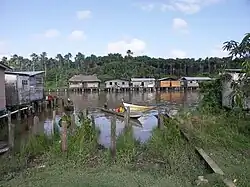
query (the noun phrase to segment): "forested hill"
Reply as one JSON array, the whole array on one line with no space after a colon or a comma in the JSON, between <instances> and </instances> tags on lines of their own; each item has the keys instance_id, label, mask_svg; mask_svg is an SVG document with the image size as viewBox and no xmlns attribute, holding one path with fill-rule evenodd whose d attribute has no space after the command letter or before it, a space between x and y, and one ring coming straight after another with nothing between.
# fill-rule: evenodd
<instances>
[{"instance_id":1,"label":"forested hill","mask_svg":"<svg viewBox=\"0 0 250 187\"><path fill-rule=\"evenodd\" d=\"M67 86L67 82L66 80L75 74L97 74L99 78L103 81L114 78L146 77L152 77L159 78L169 76L177 77L184 76L190 76L203 75L209 76L216 75L220 69L225 67L236 68L238 63L231 62L230 58L217 58L195 59L191 58L181 59L173 59L153 58L146 56L133 57L132 53L129 49L125 58L120 54L110 54L106 56L97 56L93 55L89 56L79 53L74 57L69 53L65 55L58 54L55 58L48 58L46 52L39 54L32 53L31 60L14 54L8 61L5 57L2 58L2 62L14 68L15 71L19 71L46 70L46 83L48 87L63 86Z\"/></svg>"}]
</instances>

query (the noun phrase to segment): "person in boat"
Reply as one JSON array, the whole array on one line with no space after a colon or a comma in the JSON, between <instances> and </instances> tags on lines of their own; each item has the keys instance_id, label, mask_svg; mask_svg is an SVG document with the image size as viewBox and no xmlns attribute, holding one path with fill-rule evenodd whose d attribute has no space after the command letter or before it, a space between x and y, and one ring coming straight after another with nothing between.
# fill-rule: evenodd
<instances>
[{"instance_id":1,"label":"person in boat","mask_svg":"<svg viewBox=\"0 0 250 187\"><path fill-rule=\"evenodd\" d=\"M125 112L125 108L122 106L121 106L116 109L115 110L116 112L121 113Z\"/></svg>"},{"instance_id":2,"label":"person in boat","mask_svg":"<svg viewBox=\"0 0 250 187\"><path fill-rule=\"evenodd\" d=\"M107 102L105 102L104 105L104 109L107 109Z\"/></svg>"},{"instance_id":3,"label":"person in boat","mask_svg":"<svg viewBox=\"0 0 250 187\"><path fill-rule=\"evenodd\" d=\"M67 105L72 105L73 103L71 99L69 97L67 100Z\"/></svg>"}]
</instances>

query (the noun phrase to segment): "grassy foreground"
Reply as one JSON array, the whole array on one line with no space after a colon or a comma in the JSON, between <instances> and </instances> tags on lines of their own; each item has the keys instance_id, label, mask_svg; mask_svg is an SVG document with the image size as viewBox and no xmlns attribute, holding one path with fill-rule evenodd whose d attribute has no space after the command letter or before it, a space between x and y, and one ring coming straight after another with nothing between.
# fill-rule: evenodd
<instances>
[{"instance_id":1,"label":"grassy foreground","mask_svg":"<svg viewBox=\"0 0 250 187\"><path fill-rule=\"evenodd\" d=\"M99 132L91 127L88 120L83 120L83 125L69 136L68 143L68 155L62 154L60 148L59 137L55 136L53 140L47 139L45 136L33 137L21 148L21 153L11 157L4 156L0 158L1 169L0 172L0 186L17 186L21 187L32 186L65 186L69 187L84 186L129 186L174 186L178 187L185 186L197 186L196 181L199 176L203 176L209 181L201 186L224 186L219 176L213 174L195 152L194 147L185 140L181 135L176 121L164 119L164 130L155 129L152 133L151 139L146 144L141 144L137 141L133 139L133 134L132 129L125 129L123 133L117 137L117 141L116 160L112 160L109 151L100 147L97 143ZM237 179L236 183L240 186L247 186L249 183L249 175L250 171L248 167L250 163L249 155L250 140L244 130L246 129L247 118L237 115L236 117L223 113L216 117L206 114L188 114L178 117L186 121L183 125L192 135L194 144L205 149L231 179Z\"/></svg>"},{"instance_id":2,"label":"grassy foreground","mask_svg":"<svg viewBox=\"0 0 250 187\"><path fill-rule=\"evenodd\" d=\"M204 149L209 155L219 166L224 172L231 180L235 180L236 185L241 186L249 186L250 182L250 124L249 126L250 116L247 114L239 111L235 111L227 112L224 111L219 113L214 114L206 112L203 112L191 114L191 113L180 116L180 119L182 119L182 126L191 135L193 143L198 146Z\"/></svg>"}]
</instances>

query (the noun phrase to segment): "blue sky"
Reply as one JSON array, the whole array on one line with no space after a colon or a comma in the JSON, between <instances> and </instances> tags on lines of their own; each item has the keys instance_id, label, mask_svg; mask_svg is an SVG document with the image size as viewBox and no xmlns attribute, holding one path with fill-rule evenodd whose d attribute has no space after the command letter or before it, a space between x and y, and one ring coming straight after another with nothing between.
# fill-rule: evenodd
<instances>
[{"instance_id":1,"label":"blue sky","mask_svg":"<svg viewBox=\"0 0 250 187\"><path fill-rule=\"evenodd\" d=\"M93 54L100 55L117 52L124 54L126 50L131 49L135 55L145 55L168 58L171 57L193 57L195 58L211 56L226 56L227 54L221 50L223 42L231 39L240 40L246 32L250 32L250 2L247 0L145 0L141 1L133 0L63 0L0 0L0 10L1 14L0 21L1 25L0 34L0 56L9 56L16 54L28 57L32 52L39 53L45 51L52 57L59 53L65 54L69 52L73 54L81 52L87 55Z\"/></svg>"}]
</instances>

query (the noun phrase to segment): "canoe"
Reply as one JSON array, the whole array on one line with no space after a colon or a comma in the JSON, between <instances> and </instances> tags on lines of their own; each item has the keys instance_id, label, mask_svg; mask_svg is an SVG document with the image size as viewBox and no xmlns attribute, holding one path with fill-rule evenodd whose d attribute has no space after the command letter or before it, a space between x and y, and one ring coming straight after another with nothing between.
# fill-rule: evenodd
<instances>
[{"instance_id":1,"label":"canoe","mask_svg":"<svg viewBox=\"0 0 250 187\"><path fill-rule=\"evenodd\" d=\"M132 104L123 102L123 105L126 109L126 107L130 107L130 111L141 111L141 112L154 109L155 108L157 107L155 106L144 106Z\"/></svg>"},{"instance_id":2,"label":"canoe","mask_svg":"<svg viewBox=\"0 0 250 187\"><path fill-rule=\"evenodd\" d=\"M100 108L101 111L109 113L115 115L122 117L124 117L125 113L123 113L115 112L114 110L110 109L108 109ZM140 113L132 113L134 112L130 113L130 118L135 119L137 119L141 117L143 115Z\"/></svg>"},{"instance_id":3,"label":"canoe","mask_svg":"<svg viewBox=\"0 0 250 187\"><path fill-rule=\"evenodd\" d=\"M72 105L65 105L64 108L65 111L74 111L74 106Z\"/></svg>"}]
</instances>

